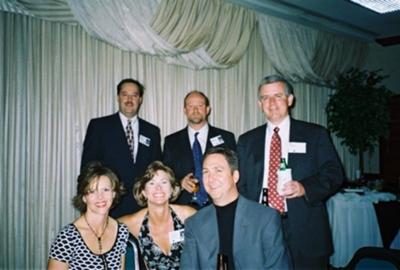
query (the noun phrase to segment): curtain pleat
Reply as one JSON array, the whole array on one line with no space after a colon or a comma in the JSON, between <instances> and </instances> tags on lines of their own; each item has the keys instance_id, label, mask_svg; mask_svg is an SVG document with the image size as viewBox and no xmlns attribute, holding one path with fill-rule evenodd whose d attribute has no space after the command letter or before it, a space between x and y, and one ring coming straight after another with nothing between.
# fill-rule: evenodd
<instances>
[{"instance_id":1,"label":"curtain pleat","mask_svg":"<svg viewBox=\"0 0 400 270\"><path fill-rule=\"evenodd\" d=\"M257 14L257 19L259 23L260 33L268 57L279 72L294 81L303 82L308 82L321 85L329 85L330 81L340 72L346 70L351 67L361 67L367 54L367 44L343 37L320 31L294 23L262 14Z\"/></svg>"},{"instance_id":2,"label":"curtain pleat","mask_svg":"<svg viewBox=\"0 0 400 270\"><path fill-rule=\"evenodd\" d=\"M205 52L217 63L224 66L231 66L239 62L247 48L255 25L255 17L254 13L246 9L230 4L225 3L221 0L200 1L192 0L166 0L161 2L154 15L153 21L151 25L156 32L176 48L191 51L204 47Z\"/></svg>"}]
</instances>

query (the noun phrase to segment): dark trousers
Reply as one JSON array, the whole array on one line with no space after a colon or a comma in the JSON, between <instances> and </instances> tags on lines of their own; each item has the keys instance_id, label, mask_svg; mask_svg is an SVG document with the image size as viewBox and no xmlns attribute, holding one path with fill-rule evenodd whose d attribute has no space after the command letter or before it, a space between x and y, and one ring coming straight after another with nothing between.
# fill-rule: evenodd
<instances>
[{"instance_id":1,"label":"dark trousers","mask_svg":"<svg viewBox=\"0 0 400 270\"><path fill-rule=\"evenodd\" d=\"M288 219L287 215L283 215L285 216L282 216L282 226L283 230L284 238L288 246L290 255L291 256L292 264L294 270L324 270L328 269L328 265L329 259L327 256L315 257L309 257L299 253L294 250L293 249L290 245L288 240L289 236L288 227Z\"/></svg>"}]
</instances>

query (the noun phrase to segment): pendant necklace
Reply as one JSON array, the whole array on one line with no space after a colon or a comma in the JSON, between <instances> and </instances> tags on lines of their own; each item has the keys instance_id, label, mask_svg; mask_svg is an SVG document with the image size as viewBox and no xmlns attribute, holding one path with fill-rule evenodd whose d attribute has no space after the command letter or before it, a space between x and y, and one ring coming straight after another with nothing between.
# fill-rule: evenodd
<instances>
[{"instance_id":1,"label":"pendant necklace","mask_svg":"<svg viewBox=\"0 0 400 270\"><path fill-rule=\"evenodd\" d=\"M87 220L86 215L84 215L84 218L86 223L91 231L96 237L98 242L99 250L99 254L102 255L102 244L101 239L103 236L105 232L108 225L109 218L108 216L105 225L104 223L103 230L100 236L98 236L94 229L91 226ZM104 258L102 258L103 260L104 262Z\"/></svg>"}]
</instances>

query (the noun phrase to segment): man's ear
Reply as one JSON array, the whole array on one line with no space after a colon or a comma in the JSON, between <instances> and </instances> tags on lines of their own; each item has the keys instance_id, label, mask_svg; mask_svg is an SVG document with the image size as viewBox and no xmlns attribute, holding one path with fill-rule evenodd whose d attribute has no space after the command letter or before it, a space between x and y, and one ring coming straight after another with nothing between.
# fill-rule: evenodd
<instances>
[{"instance_id":1,"label":"man's ear","mask_svg":"<svg viewBox=\"0 0 400 270\"><path fill-rule=\"evenodd\" d=\"M294 101L294 97L291 93L288 97L288 107L291 107L293 104Z\"/></svg>"},{"instance_id":2,"label":"man's ear","mask_svg":"<svg viewBox=\"0 0 400 270\"><path fill-rule=\"evenodd\" d=\"M235 170L233 173L233 178L235 183L237 183L240 177L240 174L238 170Z\"/></svg>"}]
</instances>

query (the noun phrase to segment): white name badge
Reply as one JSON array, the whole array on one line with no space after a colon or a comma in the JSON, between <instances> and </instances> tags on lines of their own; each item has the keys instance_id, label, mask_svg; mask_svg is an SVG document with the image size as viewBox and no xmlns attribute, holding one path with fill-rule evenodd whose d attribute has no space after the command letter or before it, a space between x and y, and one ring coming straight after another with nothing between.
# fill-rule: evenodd
<instances>
[{"instance_id":1,"label":"white name badge","mask_svg":"<svg viewBox=\"0 0 400 270\"><path fill-rule=\"evenodd\" d=\"M169 233L169 241L171 245L177 243L182 242L184 239L184 229L179 229L181 230L177 230L170 232Z\"/></svg>"},{"instance_id":2,"label":"white name badge","mask_svg":"<svg viewBox=\"0 0 400 270\"><path fill-rule=\"evenodd\" d=\"M148 147L150 146L151 140L151 139L146 137L142 135L139 135L139 143L140 143Z\"/></svg>"},{"instance_id":3,"label":"white name badge","mask_svg":"<svg viewBox=\"0 0 400 270\"><path fill-rule=\"evenodd\" d=\"M290 153L306 153L306 143L304 142L289 142L289 146L288 151Z\"/></svg>"},{"instance_id":4,"label":"white name badge","mask_svg":"<svg viewBox=\"0 0 400 270\"><path fill-rule=\"evenodd\" d=\"M213 147L220 145L224 143L224 141L221 135L217 135L219 136L216 136L212 138L210 138L211 143Z\"/></svg>"}]
</instances>

